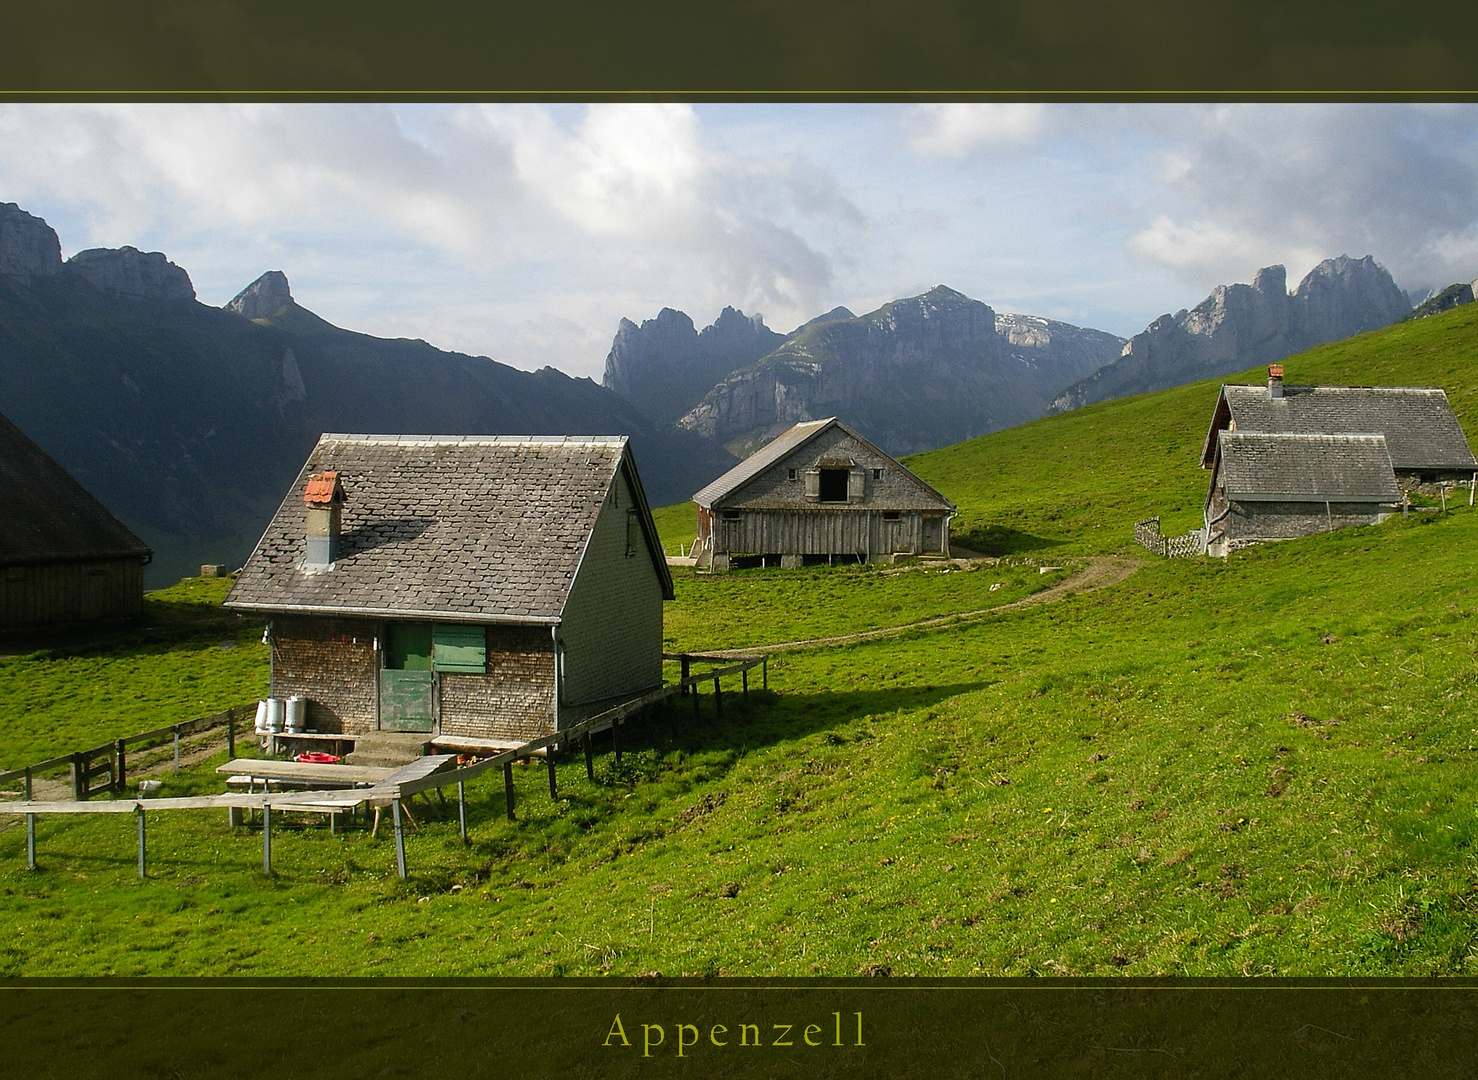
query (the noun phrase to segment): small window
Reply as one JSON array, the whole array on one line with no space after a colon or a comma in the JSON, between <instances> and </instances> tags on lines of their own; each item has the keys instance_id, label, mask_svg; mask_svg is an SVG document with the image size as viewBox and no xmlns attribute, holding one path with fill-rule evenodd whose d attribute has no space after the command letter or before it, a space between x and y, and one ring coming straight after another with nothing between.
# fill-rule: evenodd
<instances>
[{"instance_id":1,"label":"small window","mask_svg":"<svg viewBox=\"0 0 1478 1080\"><path fill-rule=\"evenodd\" d=\"M627 510L626 533L626 555L630 557L636 555L640 539L640 525L636 509Z\"/></svg>"},{"instance_id":2,"label":"small window","mask_svg":"<svg viewBox=\"0 0 1478 1080\"><path fill-rule=\"evenodd\" d=\"M848 502L848 488L849 470L844 468L821 468L820 473L819 496L821 502Z\"/></svg>"},{"instance_id":3,"label":"small window","mask_svg":"<svg viewBox=\"0 0 1478 1080\"><path fill-rule=\"evenodd\" d=\"M882 468L874 468L872 471L872 476L873 480L880 480L882 475Z\"/></svg>"},{"instance_id":4,"label":"small window","mask_svg":"<svg viewBox=\"0 0 1478 1080\"><path fill-rule=\"evenodd\" d=\"M736 521L740 519L741 515L741 511L734 509L726 509L722 511L722 519L728 521Z\"/></svg>"},{"instance_id":5,"label":"small window","mask_svg":"<svg viewBox=\"0 0 1478 1080\"><path fill-rule=\"evenodd\" d=\"M797 478L797 468L788 468L788 481L795 481Z\"/></svg>"},{"instance_id":6,"label":"small window","mask_svg":"<svg viewBox=\"0 0 1478 1080\"><path fill-rule=\"evenodd\" d=\"M902 519L900 512L885 512L883 515L883 520L887 522L897 522Z\"/></svg>"}]
</instances>

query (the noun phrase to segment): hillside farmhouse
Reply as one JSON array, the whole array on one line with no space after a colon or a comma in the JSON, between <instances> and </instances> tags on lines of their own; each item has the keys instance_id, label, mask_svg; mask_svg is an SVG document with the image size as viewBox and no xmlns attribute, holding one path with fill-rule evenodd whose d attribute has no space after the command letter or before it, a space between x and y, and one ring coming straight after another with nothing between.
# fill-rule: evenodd
<instances>
[{"instance_id":1,"label":"hillside farmhouse","mask_svg":"<svg viewBox=\"0 0 1478 1080\"><path fill-rule=\"evenodd\" d=\"M1222 555L1249 544L1310 534L1350 525L1377 523L1401 508L1404 492L1420 486L1478 479L1478 465L1443 390L1435 388L1396 388L1284 386L1282 365L1270 365L1268 386L1223 385L1203 450L1202 463L1212 474L1204 509L1207 554Z\"/></svg>"},{"instance_id":2,"label":"hillside farmhouse","mask_svg":"<svg viewBox=\"0 0 1478 1080\"><path fill-rule=\"evenodd\" d=\"M626 437L394 436L326 434L320 439L229 594L226 607L269 615L272 696L305 696L310 730L358 734L379 730L426 732L445 745L479 748L517 745L577 722L607 702L655 688L662 683L662 603L673 598L673 586Z\"/></svg>"},{"instance_id":3,"label":"hillside farmhouse","mask_svg":"<svg viewBox=\"0 0 1478 1080\"><path fill-rule=\"evenodd\" d=\"M949 555L949 522L956 505L834 417L796 424L693 496L697 508L696 566L719 573L730 569L736 559L748 555L763 564L794 567L815 562L891 562L898 555Z\"/></svg>"},{"instance_id":4,"label":"hillside farmhouse","mask_svg":"<svg viewBox=\"0 0 1478 1080\"><path fill-rule=\"evenodd\" d=\"M47 454L4 416L0 416L0 587L0 629L135 616L142 612L143 568L153 556L150 549Z\"/></svg>"}]
</instances>

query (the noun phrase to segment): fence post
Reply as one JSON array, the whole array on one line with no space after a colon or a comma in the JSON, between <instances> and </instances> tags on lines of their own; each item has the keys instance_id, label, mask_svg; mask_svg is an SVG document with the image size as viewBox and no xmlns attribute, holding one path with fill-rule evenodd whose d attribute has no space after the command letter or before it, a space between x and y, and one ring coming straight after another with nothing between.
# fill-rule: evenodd
<instances>
[{"instance_id":1,"label":"fence post","mask_svg":"<svg viewBox=\"0 0 1478 1080\"><path fill-rule=\"evenodd\" d=\"M691 693L692 697L693 711L693 718L696 723L700 718L700 708L699 697L697 689L697 682L684 691Z\"/></svg>"},{"instance_id":2,"label":"fence post","mask_svg":"<svg viewBox=\"0 0 1478 1080\"><path fill-rule=\"evenodd\" d=\"M748 668L746 667L741 671L742 685L742 700L747 703L748 683Z\"/></svg>"},{"instance_id":3,"label":"fence post","mask_svg":"<svg viewBox=\"0 0 1478 1080\"><path fill-rule=\"evenodd\" d=\"M548 779L549 791L551 800L557 800L556 766L554 758L554 748L552 745L545 748L545 752L548 775Z\"/></svg>"},{"instance_id":4,"label":"fence post","mask_svg":"<svg viewBox=\"0 0 1478 1080\"><path fill-rule=\"evenodd\" d=\"M37 869L36 858L35 823L36 815L29 812L26 816L27 844L27 869L33 871Z\"/></svg>"},{"instance_id":5,"label":"fence post","mask_svg":"<svg viewBox=\"0 0 1478 1080\"><path fill-rule=\"evenodd\" d=\"M70 766L74 801L83 801L87 799L86 767L84 755L80 752L75 752L71 755Z\"/></svg>"},{"instance_id":6,"label":"fence post","mask_svg":"<svg viewBox=\"0 0 1478 1080\"><path fill-rule=\"evenodd\" d=\"M146 832L145 815L142 805L136 805L135 810L137 822L137 875L142 881L146 876Z\"/></svg>"},{"instance_id":7,"label":"fence post","mask_svg":"<svg viewBox=\"0 0 1478 1080\"><path fill-rule=\"evenodd\" d=\"M272 875L271 852L271 805L264 800L263 807L263 872L267 875Z\"/></svg>"},{"instance_id":8,"label":"fence post","mask_svg":"<svg viewBox=\"0 0 1478 1080\"><path fill-rule=\"evenodd\" d=\"M588 727L582 734L582 739L587 775L589 780L594 781L595 777L593 767L593 760L591 742Z\"/></svg>"},{"instance_id":9,"label":"fence post","mask_svg":"<svg viewBox=\"0 0 1478 1080\"><path fill-rule=\"evenodd\" d=\"M400 879L405 881L407 874L401 802L398 797L392 801L392 814L396 844L397 872Z\"/></svg>"},{"instance_id":10,"label":"fence post","mask_svg":"<svg viewBox=\"0 0 1478 1080\"><path fill-rule=\"evenodd\" d=\"M458 810L460 837L463 844L467 844L466 804L465 799L465 784L460 779L457 784L458 800Z\"/></svg>"},{"instance_id":11,"label":"fence post","mask_svg":"<svg viewBox=\"0 0 1478 1080\"><path fill-rule=\"evenodd\" d=\"M180 724L175 724L172 731L173 737L173 772L178 774L180 770L180 751L181 741Z\"/></svg>"},{"instance_id":12,"label":"fence post","mask_svg":"<svg viewBox=\"0 0 1478 1080\"><path fill-rule=\"evenodd\" d=\"M610 731L611 730L615 761L619 765L621 761L622 755L619 736L619 724L620 718L617 716L612 719Z\"/></svg>"},{"instance_id":13,"label":"fence post","mask_svg":"<svg viewBox=\"0 0 1478 1080\"><path fill-rule=\"evenodd\" d=\"M512 770L512 762L505 762L503 765L506 813L508 820L515 820L514 807L514 790Z\"/></svg>"},{"instance_id":14,"label":"fence post","mask_svg":"<svg viewBox=\"0 0 1478 1080\"><path fill-rule=\"evenodd\" d=\"M126 789L126 759L125 740L121 738L115 741L115 780L114 791L121 794Z\"/></svg>"},{"instance_id":15,"label":"fence post","mask_svg":"<svg viewBox=\"0 0 1478 1080\"><path fill-rule=\"evenodd\" d=\"M234 718L234 710L227 710L227 738L228 760L236 758L235 747Z\"/></svg>"},{"instance_id":16,"label":"fence post","mask_svg":"<svg viewBox=\"0 0 1478 1080\"><path fill-rule=\"evenodd\" d=\"M716 675L713 680L715 703L716 717L722 719L722 709L720 679Z\"/></svg>"},{"instance_id":17,"label":"fence post","mask_svg":"<svg viewBox=\"0 0 1478 1080\"><path fill-rule=\"evenodd\" d=\"M767 654L762 659L761 667L762 669L762 689L767 691L768 687L767 672Z\"/></svg>"},{"instance_id":18,"label":"fence post","mask_svg":"<svg viewBox=\"0 0 1478 1080\"><path fill-rule=\"evenodd\" d=\"M27 802L32 801L33 795L31 766L26 766L24 773L24 797Z\"/></svg>"},{"instance_id":19,"label":"fence post","mask_svg":"<svg viewBox=\"0 0 1478 1080\"><path fill-rule=\"evenodd\" d=\"M681 669L681 678L685 684L690 674L690 665L691 661L689 656L683 654L680 659ZM684 693L689 693L689 688L684 684L682 691Z\"/></svg>"}]
</instances>

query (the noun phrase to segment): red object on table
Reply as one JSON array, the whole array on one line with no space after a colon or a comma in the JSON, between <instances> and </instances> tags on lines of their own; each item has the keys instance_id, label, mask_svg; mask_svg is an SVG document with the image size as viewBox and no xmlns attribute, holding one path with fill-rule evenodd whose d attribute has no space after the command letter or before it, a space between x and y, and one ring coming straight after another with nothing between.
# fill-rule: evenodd
<instances>
[{"instance_id":1,"label":"red object on table","mask_svg":"<svg viewBox=\"0 0 1478 1080\"><path fill-rule=\"evenodd\" d=\"M298 754L294 759L299 763L337 764L341 760L339 756L323 752L310 751Z\"/></svg>"}]
</instances>

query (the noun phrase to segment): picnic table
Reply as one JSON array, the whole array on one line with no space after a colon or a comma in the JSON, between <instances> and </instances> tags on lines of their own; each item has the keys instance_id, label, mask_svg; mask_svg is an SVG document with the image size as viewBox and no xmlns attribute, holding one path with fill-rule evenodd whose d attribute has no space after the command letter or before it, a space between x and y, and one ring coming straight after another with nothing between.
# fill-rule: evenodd
<instances>
[{"instance_id":1,"label":"picnic table","mask_svg":"<svg viewBox=\"0 0 1478 1080\"><path fill-rule=\"evenodd\" d=\"M380 767L316 763L252 758L237 758L217 767L215 772L234 778L241 776L253 784L259 779L266 785L274 782L313 788L374 786L389 777L396 770Z\"/></svg>"}]
</instances>

